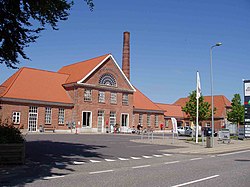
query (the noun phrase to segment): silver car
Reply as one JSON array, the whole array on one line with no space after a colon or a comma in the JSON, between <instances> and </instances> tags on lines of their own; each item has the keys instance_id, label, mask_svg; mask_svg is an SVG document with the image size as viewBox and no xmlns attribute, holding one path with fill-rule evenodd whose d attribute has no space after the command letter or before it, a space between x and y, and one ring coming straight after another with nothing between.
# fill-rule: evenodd
<instances>
[{"instance_id":1,"label":"silver car","mask_svg":"<svg viewBox=\"0 0 250 187\"><path fill-rule=\"evenodd\" d=\"M191 136L192 134L192 129L188 126L184 127L181 126L177 127L178 136L179 135Z\"/></svg>"}]
</instances>

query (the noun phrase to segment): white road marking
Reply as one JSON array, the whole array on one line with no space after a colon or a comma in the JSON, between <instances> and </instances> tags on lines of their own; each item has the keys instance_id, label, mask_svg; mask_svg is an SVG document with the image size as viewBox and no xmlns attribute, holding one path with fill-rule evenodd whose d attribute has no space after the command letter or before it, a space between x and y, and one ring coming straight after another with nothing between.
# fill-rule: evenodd
<instances>
[{"instance_id":1,"label":"white road marking","mask_svg":"<svg viewBox=\"0 0 250 187\"><path fill-rule=\"evenodd\" d=\"M81 165L85 163L85 162L78 161L74 161L73 164L77 165Z\"/></svg>"},{"instance_id":2,"label":"white road marking","mask_svg":"<svg viewBox=\"0 0 250 187\"><path fill-rule=\"evenodd\" d=\"M65 166L67 164L59 162L55 162L56 165L59 166Z\"/></svg>"},{"instance_id":3,"label":"white road marking","mask_svg":"<svg viewBox=\"0 0 250 187\"><path fill-rule=\"evenodd\" d=\"M131 167L134 169L143 168L152 166L150 165L140 165L142 166L137 166Z\"/></svg>"},{"instance_id":4,"label":"white road marking","mask_svg":"<svg viewBox=\"0 0 250 187\"><path fill-rule=\"evenodd\" d=\"M230 155L243 153L248 152L250 152L250 150L244 150L246 151L241 151L228 153L216 155L219 156L225 156Z\"/></svg>"},{"instance_id":5,"label":"white road marking","mask_svg":"<svg viewBox=\"0 0 250 187\"><path fill-rule=\"evenodd\" d=\"M117 160L109 159L104 159L109 162L113 162Z\"/></svg>"},{"instance_id":6,"label":"white road marking","mask_svg":"<svg viewBox=\"0 0 250 187\"><path fill-rule=\"evenodd\" d=\"M135 160L142 159L140 157L130 157Z\"/></svg>"},{"instance_id":7,"label":"white road marking","mask_svg":"<svg viewBox=\"0 0 250 187\"><path fill-rule=\"evenodd\" d=\"M128 160L130 159L126 158L118 158L118 159L123 161Z\"/></svg>"},{"instance_id":8,"label":"white road marking","mask_svg":"<svg viewBox=\"0 0 250 187\"><path fill-rule=\"evenodd\" d=\"M204 159L202 158L192 158L194 159L190 159L190 161L199 160Z\"/></svg>"},{"instance_id":9,"label":"white road marking","mask_svg":"<svg viewBox=\"0 0 250 187\"><path fill-rule=\"evenodd\" d=\"M162 154L165 156L172 156L172 154Z\"/></svg>"},{"instance_id":10,"label":"white road marking","mask_svg":"<svg viewBox=\"0 0 250 187\"><path fill-rule=\"evenodd\" d=\"M174 161L170 162L166 162L163 164L170 164L179 163L181 161Z\"/></svg>"},{"instance_id":11,"label":"white road marking","mask_svg":"<svg viewBox=\"0 0 250 187\"><path fill-rule=\"evenodd\" d=\"M163 155L152 155L155 157L163 157Z\"/></svg>"},{"instance_id":12,"label":"white road marking","mask_svg":"<svg viewBox=\"0 0 250 187\"><path fill-rule=\"evenodd\" d=\"M207 180L218 177L220 175L214 175L209 177L208 177L196 180L181 184L172 186L173 187L179 187L191 184L199 182L206 180Z\"/></svg>"},{"instance_id":13,"label":"white road marking","mask_svg":"<svg viewBox=\"0 0 250 187\"><path fill-rule=\"evenodd\" d=\"M213 158L216 156L214 155L209 156Z\"/></svg>"},{"instance_id":14,"label":"white road marking","mask_svg":"<svg viewBox=\"0 0 250 187\"><path fill-rule=\"evenodd\" d=\"M113 172L115 170L105 170L101 171L89 172L89 174L98 174L102 173Z\"/></svg>"},{"instance_id":15,"label":"white road marking","mask_svg":"<svg viewBox=\"0 0 250 187\"><path fill-rule=\"evenodd\" d=\"M42 179L47 180L59 178L63 178L65 176L61 175L63 176L57 176L45 177Z\"/></svg>"},{"instance_id":16,"label":"white road marking","mask_svg":"<svg viewBox=\"0 0 250 187\"><path fill-rule=\"evenodd\" d=\"M141 156L144 158L153 158L153 156Z\"/></svg>"},{"instance_id":17,"label":"white road marking","mask_svg":"<svg viewBox=\"0 0 250 187\"><path fill-rule=\"evenodd\" d=\"M95 163L101 162L102 161L96 160L90 160L90 162Z\"/></svg>"}]
</instances>

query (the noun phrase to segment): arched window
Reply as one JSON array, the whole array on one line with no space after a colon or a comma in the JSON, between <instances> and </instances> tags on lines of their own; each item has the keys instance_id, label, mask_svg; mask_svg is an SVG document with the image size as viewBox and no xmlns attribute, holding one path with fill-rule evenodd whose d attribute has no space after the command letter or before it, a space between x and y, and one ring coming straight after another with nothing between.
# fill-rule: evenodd
<instances>
[{"instance_id":1,"label":"arched window","mask_svg":"<svg viewBox=\"0 0 250 187\"><path fill-rule=\"evenodd\" d=\"M117 86L116 80L114 76L111 74L104 74L100 77L99 82L99 84L104 85L113 86Z\"/></svg>"}]
</instances>

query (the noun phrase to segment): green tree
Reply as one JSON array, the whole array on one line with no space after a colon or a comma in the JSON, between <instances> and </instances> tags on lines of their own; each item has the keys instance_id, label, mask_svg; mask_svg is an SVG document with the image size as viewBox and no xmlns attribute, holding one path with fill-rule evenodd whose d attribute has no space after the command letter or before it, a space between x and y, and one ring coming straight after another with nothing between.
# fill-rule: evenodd
<instances>
[{"instance_id":1,"label":"green tree","mask_svg":"<svg viewBox=\"0 0 250 187\"><path fill-rule=\"evenodd\" d=\"M29 60L28 56L24 53L24 48L29 46L29 44L35 42L38 37L40 32L45 29L45 25L50 25L53 30L57 30L57 23L62 20L67 20L69 13L70 9L73 5L73 1L61 0L0 0L0 46L0 64L4 64L8 67L13 68L17 68L17 66L20 62L18 57L22 57L24 59ZM94 5L92 0L84 0L92 12Z\"/></svg>"},{"instance_id":2,"label":"green tree","mask_svg":"<svg viewBox=\"0 0 250 187\"><path fill-rule=\"evenodd\" d=\"M189 96L189 100L183 108L182 106L182 111L186 113L190 120L191 121L194 123L196 123L197 102L196 95L196 91L192 91ZM201 94L201 97L199 99L199 114L198 118L199 122L202 121L206 120L210 118L211 118L212 113L211 108L209 103L204 101L204 98ZM216 110L216 108L214 108L214 113Z\"/></svg>"},{"instance_id":3,"label":"green tree","mask_svg":"<svg viewBox=\"0 0 250 187\"><path fill-rule=\"evenodd\" d=\"M231 106L232 106L231 110L227 112L227 115L228 121L232 122L237 124L239 128L240 123L243 123L244 119L244 107L241 103L241 101L240 94L234 94L234 96L231 102Z\"/></svg>"}]
</instances>

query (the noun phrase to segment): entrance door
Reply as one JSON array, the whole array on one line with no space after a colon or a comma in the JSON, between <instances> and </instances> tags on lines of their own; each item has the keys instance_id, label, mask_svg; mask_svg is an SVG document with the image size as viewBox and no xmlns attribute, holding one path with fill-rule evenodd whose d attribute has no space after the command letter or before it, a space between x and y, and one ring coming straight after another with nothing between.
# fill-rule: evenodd
<instances>
[{"instance_id":1,"label":"entrance door","mask_svg":"<svg viewBox=\"0 0 250 187\"><path fill-rule=\"evenodd\" d=\"M97 127L97 131L100 132L104 133L105 132L104 125L104 111L98 111Z\"/></svg>"},{"instance_id":2,"label":"entrance door","mask_svg":"<svg viewBox=\"0 0 250 187\"><path fill-rule=\"evenodd\" d=\"M126 132L128 130L129 124L129 114L123 113L121 115L121 130L122 132Z\"/></svg>"},{"instance_id":3,"label":"entrance door","mask_svg":"<svg viewBox=\"0 0 250 187\"><path fill-rule=\"evenodd\" d=\"M92 127L91 123L92 125L92 113L88 111L83 111L82 114L82 126L83 128L87 127L91 128L89 127Z\"/></svg>"},{"instance_id":4,"label":"entrance door","mask_svg":"<svg viewBox=\"0 0 250 187\"><path fill-rule=\"evenodd\" d=\"M31 106L29 109L28 125L28 131L31 132L36 132L37 130L37 124L38 112L38 108L36 107Z\"/></svg>"}]
</instances>

